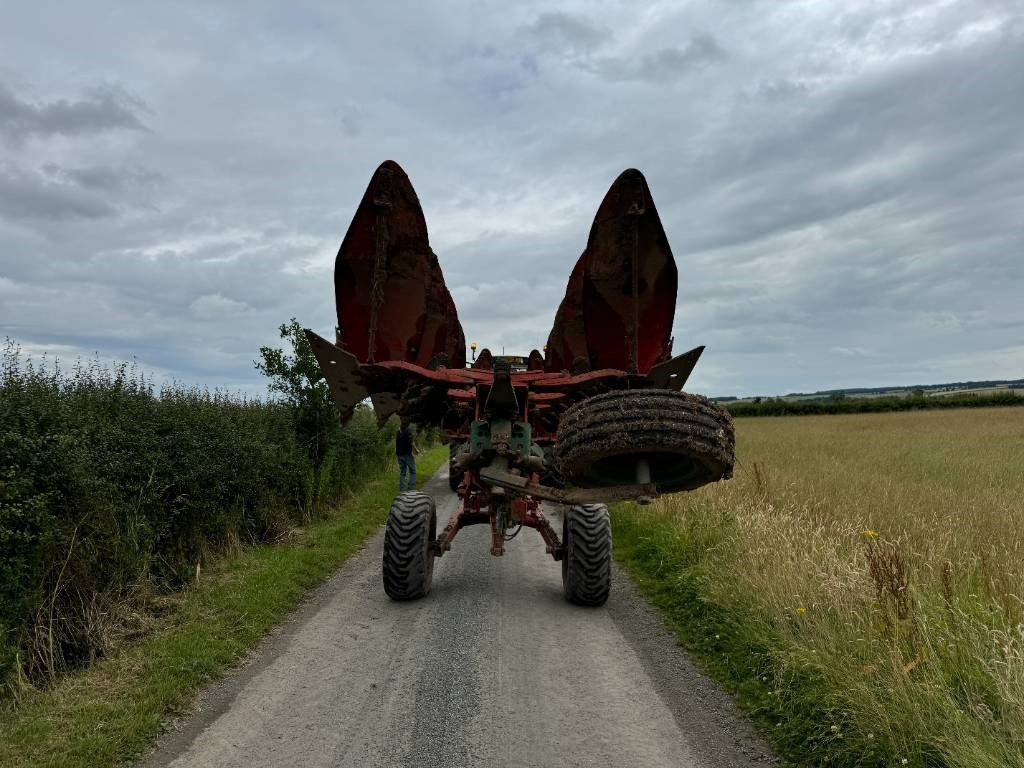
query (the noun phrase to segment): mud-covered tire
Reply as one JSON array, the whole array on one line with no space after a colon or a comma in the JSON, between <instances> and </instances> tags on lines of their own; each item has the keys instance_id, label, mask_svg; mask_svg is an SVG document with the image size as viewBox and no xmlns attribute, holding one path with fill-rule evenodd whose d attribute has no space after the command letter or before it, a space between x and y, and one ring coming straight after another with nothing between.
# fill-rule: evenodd
<instances>
[{"instance_id":1,"label":"mud-covered tire","mask_svg":"<svg viewBox=\"0 0 1024 768\"><path fill-rule=\"evenodd\" d=\"M449 488L454 492L458 490L463 478L463 473L458 472L454 469L454 465L456 457L466 443L459 441L453 441L449 443Z\"/></svg>"},{"instance_id":2,"label":"mud-covered tire","mask_svg":"<svg viewBox=\"0 0 1024 768\"><path fill-rule=\"evenodd\" d=\"M612 538L608 508L601 504L566 507L563 523L563 543L565 548L562 561L562 574L564 594L568 601L577 605L594 607L604 605L610 594L612 557Z\"/></svg>"},{"instance_id":3,"label":"mud-covered tire","mask_svg":"<svg viewBox=\"0 0 1024 768\"><path fill-rule=\"evenodd\" d=\"M386 522L383 557L383 583L386 594L394 600L413 600L424 596L430 591L435 557L431 546L436 538L436 511L433 499L427 494L416 491L407 491L395 496Z\"/></svg>"},{"instance_id":4,"label":"mud-covered tire","mask_svg":"<svg viewBox=\"0 0 1024 768\"><path fill-rule=\"evenodd\" d=\"M664 493L693 489L732 476L735 448L734 428L729 413L705 397L672 390L642 389L608 392L583 400L569 408L560 419L555 446L555 465L569 481L581 487L602 487L636 484L637 459L647 460L651 481Z\"/></svg>"}]
</instances>

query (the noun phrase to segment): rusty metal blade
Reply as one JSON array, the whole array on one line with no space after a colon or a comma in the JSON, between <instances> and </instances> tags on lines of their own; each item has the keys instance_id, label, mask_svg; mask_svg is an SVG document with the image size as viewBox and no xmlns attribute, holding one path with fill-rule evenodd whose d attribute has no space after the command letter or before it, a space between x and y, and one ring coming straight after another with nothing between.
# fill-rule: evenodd
<instances>
[{"instance_id":1,"label":"rusty metal blade","mask_svg":"<svg viewBox=\"0 0 1024 768\"><path fill-rule=\"evenodd\" d=\"M359 369L359 361L352 355L339 348L309 329L303 329L328 384L342 423L351 417L356 405L369 396L369 392L363 382Z\"/></svg>"},{"instance_id":2,"label":"rusty metal blade","mask_svg":"<svg viewBox=\"0 0 1024 768\"><path fill-rule=\"evenodd\" d=\"M405 172L395 161L384 161L374 173L338 252L335 267L335 284L338 321L338 345L362 362L403 361L425 366L433 359L443 356L449 367L462 367L465 363L465 341L454 303L447 288L436 256L429 247L426 223L418 198Z\"/></svg>"},{"instance_id":3,"label":"rusty metal blade","mask_svg":"<svg viewBox=\"0 0 1024 768\"><path fill-rule=\"evenodd\" d=\"M623 172L610 187L596 213L586 248L574 268L548 340L545 368L549 371L569 370L577 373L604 368L613 368L643 374L671 357L671 334L677 287L677 270L666 236L645 179L638 170L630 169Z\"/></svg>"},{"instance_id":4,"label":"rusty metal blade","mask_svg":"<svg viewBox=\"0 0 1024 768\"><path fill-rule=\"evenodd\" d=\"M383 425L390 416L398 412L401 405L401 399L398 394L387 392L378 392L370 395L372 405L379 424Z\"/></svg>"},{"instance_id":5,"label":"rusty metal blade","mask_svg":"<svg viewBox=\"0 0 1024 768\"><path fill-rule=\"evenodd\" d=\"M677 390L681 391L705 348L703 345L651 368L648 375L656 388Z\"/></svg>"}]
</instances>

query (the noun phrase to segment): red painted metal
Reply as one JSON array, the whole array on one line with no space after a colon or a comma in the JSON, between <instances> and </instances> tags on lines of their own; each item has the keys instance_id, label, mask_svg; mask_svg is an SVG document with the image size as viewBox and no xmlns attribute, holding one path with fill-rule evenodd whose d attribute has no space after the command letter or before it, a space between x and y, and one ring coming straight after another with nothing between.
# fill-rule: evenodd
<instances>
[{"instance_id":1,"label":"red painted metal","mask_svg":"<svg viewBox=\"0 0 1024 768\"><path fill-rule=\"evenodd\" d=\"M335 265L335 283L338 320L338 346L351 353L362 363L400 360L426 367L442 354L448 366L461 368L465 363L465 340L453 301L446 287L438 260L429 245L426 224L419 201L407 176L397 163L386 160L374 173L339 250Z\"/></svg>"},{"instance_id":2,"label":"red painted metal","mask_svg":"<svg viewBox=\"0 0 1024 768\"><path fill-rule=\"evenodd\" d=\"M460 529L469 525L487 523L491 517L489 511L481 511L480 500L472 504L462 504L451 517L442 531L433 544L435 555L440 556L451 548L451 544Z\"/></svg>"},{"instance_id":3,"label":"red painted metal","mask_svg":"<svg viewBox=\"0 0 1024 768\"><path fill-rule=\"evenodd\" d=\"M510 513L510 520L515 524L537 530L545 542L547 551L556 561L564 557L564 546L546 516L541 512L538 500L529 496L507 499L504 494L495 494L480 482L476 472L467 472L468 480L460 488L459 495L463 502L453 514L433 544L433 550L436 556L440 556L451 549L452 542L460 530L468 525L489 524L491 537L491 555L503 556L508 537L500 524L498 510L501 505L507 505ZM540 481L536 472L531 478L532 484Z\"/></svg>"},{"instance_id":4,"label":"red painted metal","mask_svg":"<svg viewBox=\"0 0 1024 768\"><path fill-rule=\"evenodd\" d=\"M642 374L671 357L671 332L676 300L677 271L670 247L645 179L639 171L630 168L618 177L606 194L595 216L586 248L575 265L547 343L546 370L580 372L602 368L613 368Z\"/></svg>"}]
</instances>

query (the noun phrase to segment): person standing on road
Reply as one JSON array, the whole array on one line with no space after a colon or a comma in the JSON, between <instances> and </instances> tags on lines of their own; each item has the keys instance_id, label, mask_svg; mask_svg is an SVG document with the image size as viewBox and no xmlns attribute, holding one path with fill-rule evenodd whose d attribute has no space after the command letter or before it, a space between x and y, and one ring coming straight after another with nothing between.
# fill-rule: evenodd
<instances>
[{"instance_id":1,"label":"person standing on road","mask_svg":"<svg viewBox=\"0 0 1024 768\"><path fill-rule=\"evenodd\" d=\"M399 492L406 490L414 490L416 481L415 448L414 439L409 422L403 419L401 426L396 435L395 447L399 470ZM408 475L408 483L405 482Z\"/></svg>"}]
</instances>

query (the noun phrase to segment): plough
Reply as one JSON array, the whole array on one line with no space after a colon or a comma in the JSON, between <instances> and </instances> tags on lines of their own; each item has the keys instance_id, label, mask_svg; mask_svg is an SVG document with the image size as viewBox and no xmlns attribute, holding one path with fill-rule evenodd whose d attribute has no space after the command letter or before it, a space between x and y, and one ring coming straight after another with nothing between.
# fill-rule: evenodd
<instances>
[{"instance_id":1,"label":"plough","mask_svg":"<svg viewBox=\"0 0 1024 768\"><path fill-rule=\"evenodd\" d=\"M606 502L631 499L645 504L661 494L690 490L732 476L735 434L728 414L708 399L682 390L704 347L671 356L678 270L644 176L631 168L617 178L599 205L586 247L572 271L544 349L521 357L496 356L485 348L467 364L465 337L437 258L430 247L422 209L408 177L398 164L388 160L375 171L339 250L334 271L338 322L334 342L306 330L343 422L368 398L382 423L393 415L422 426L437 426L450 447L449 482L461 503L439 534L434 499L418 491L405 491L393 500L385 530L383 578L385 592L396 601L420 598L431 590L434 559L449 551L460 529L475 524L490 525L490 554L502 556L512 531L524 526L537 530L554 560L561 562L565 596L574 604L598 606L609 598L612 538ZM555 531L541 504L562 505L562 531Z\"/></svg>"}]
</instances>

